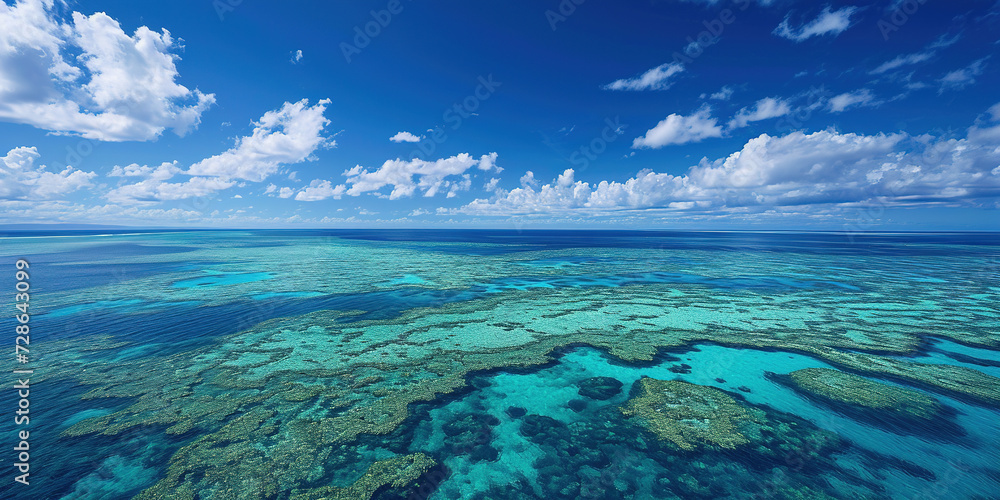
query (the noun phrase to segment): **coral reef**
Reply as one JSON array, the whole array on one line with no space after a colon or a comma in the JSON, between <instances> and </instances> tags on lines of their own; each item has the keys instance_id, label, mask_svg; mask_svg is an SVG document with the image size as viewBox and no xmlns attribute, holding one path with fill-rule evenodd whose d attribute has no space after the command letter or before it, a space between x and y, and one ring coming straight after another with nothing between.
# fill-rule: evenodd
<instances>
[{"instance_id":1,"label":"coral reef","mask_svg":"<svg viewBox=\"0 0 1000 500\"><path fill-rule=\"evenodd\" d=\"M761 418L760 412L750 412L721 390L679 381L667 381L647 378L637 381L638 395L630 400L622 411L627 416L640 418L645 426L661 439L672 442L681 449L691 450L706 444L731 449L750 442L739 430L747 422L759 422Z\"/></svg>"},{"instance_id":2,"label":"coral reef","mask_svg":"<svg viewBox=\"0 0 1000 500\"><path fill-rule=\"evenodd\" d=\"M579 387L578 394L582 396L597 400L607 400L619 394L623 386L622 382L612 377L592 377L581 381L578 385Z\"/></svg>"}]
</instances>

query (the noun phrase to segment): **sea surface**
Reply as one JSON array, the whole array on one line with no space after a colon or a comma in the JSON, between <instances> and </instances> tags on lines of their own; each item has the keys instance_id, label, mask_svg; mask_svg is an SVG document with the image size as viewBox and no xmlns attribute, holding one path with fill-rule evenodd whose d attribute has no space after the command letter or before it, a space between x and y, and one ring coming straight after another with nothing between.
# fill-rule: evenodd
<instances>
[{"instance_id":1,"label":"sea surface","mask_svg":"<svg viewBox=\"0 0 1000 500\"><path fill-rule=\"evenodd\" d=\"M346 230L342 231L52 231L0 233L0 280L8 372L2 393L0 498L67 499L467 499L874 498L879 499L1000 498L1000 233L898 233ZM27 363L15 362L15 263L19 258L30 262L30 346ZM14 425L17 396L15 369L30 369L30 424ZM30 430L30 486L15 483L19 430Z\"/></svg>"}]
</instances>

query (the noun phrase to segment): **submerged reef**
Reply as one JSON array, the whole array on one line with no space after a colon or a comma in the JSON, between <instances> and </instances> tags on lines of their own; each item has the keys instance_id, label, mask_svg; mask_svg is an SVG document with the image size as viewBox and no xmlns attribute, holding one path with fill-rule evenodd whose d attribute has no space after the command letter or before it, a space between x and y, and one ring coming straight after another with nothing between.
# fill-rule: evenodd
<instances>
[{"instance_id":1,"label":"submerged reef","mask_svg":"<svg viewBox=\"0 0 1000 500\"><path fill-rule=\"evenodd\" d=\"M245 329L180 352L121 337L88 337L40 343L37 360L47 368L31 382L55 381L85 388L84 400L109 411L65 426L62 439L119 438L140 431L161 437L172 445L172 456L140 498L306 498L368 498L380 491L412 485L444 457L392 444L393 435L412 417L414 404L436 404L467 388L470 373L551 366L559 349L579 345L597 347L622 363L658 363L661 350L679 351L701 344L802 354L851 372L897 382L992 408L1000 407L1000 379L968 367L921 363L904 358L919 353L925 331L971 346L1000 347L996 315L988 311L973 312L934 287L910 295L898 293L909 276L871 279L864 289L804 281L791 288L759 277L785 264L785 256L755 253L748 259L699 253L679 265L670 252L651 251L638 260L634 249L559 250L557 257L583 262L599 253L602 271L586 276L566 276L564 268L535 265L555 255L542 251L499 256L459 256L390 244L373 252L365 243L326 241L287 271L295 277L276 292L373 293L403 272L420 276L428 283L411 286L424 305L381 316L344 306L262 321L269 311L249 313ZM563 422L516 401L505 402L506 415L520 419L516 432L543 448L536 461L539 482L500 490L491 498L587 496L599 490L614 498L647 491L656 498L704 498L750 490L748 484L773 484L773 498L820 498L831 491L818 476L835 472L868 497L883 495L875 486L836 467L831 457L845 446L845 441L800 419L745 403L738 394L676 381L642 379L621 411L622 383L610 377L593 377L572 388L576 422ZM480 465L497 460L495 421L466 414L450 427L442 454L460 453ZM826 382L840 376L823 371L800 373L800 389L843 404L886 411L872 389L848 377L832 386ZM150 277L85 291L100 299L134 295L147 302L183 301L207 295L197 287L174 287ZM218 306L261 291L256 281L215 287L206 305ZM230 274L247 267L243 249L228 246L224 251L203 249L200 259L225 262ZM677 364L677 376L707 371L734 381L732 360L720 357L713 366ZM912 391L891 400L906 415L923 419L928 397ZM272 266L289 261L282 246L268 253ZM658 473L629 475L620 468L643 465ZM71 305L71 295L52 294L52 305ZM803 258L802 267L830 265L824 258ZM119 352L143 348L143 357L115 357ZM515 283L510 269L536 274ZM788 465L788 454L803 458L804 465ZM184 279L196 279L202 272L185 271ZM820 374L828 388L815 387Z\"/></svg>"},{"instance_id":2,"label":"submerged reef","mask_svg":"<svg viewBox=\"0 0 1000 500\"><path fill-rule=\"evenodd\" d=\"M825 405L836 411L872 424L903 434L924 433L927 437L939 439L950 436L961 436L965 433L954 421L955 411L933 398L915 390L885 384L843 371L825 368L811 368L794 371L785 376L766 371L765 376L770 380L787 386L809 399Z\"/></svg>"},{"instance_id":3,"label":"submerged reef","mask_svg":"<svg viewBox=\"0 0 1000 500\"><path fill-rule=\"evenodd\" d=\"M718 389L677 381L668 381L644 378L637 382L639 394L630 400L622 412L627 416L640 418L645 426L660 439L671 442L687 451L706 444L732 449L750 442L739 430L762 421L762 412L752 412L737 403L734 399Z\"/></svg>"}]
</instances>

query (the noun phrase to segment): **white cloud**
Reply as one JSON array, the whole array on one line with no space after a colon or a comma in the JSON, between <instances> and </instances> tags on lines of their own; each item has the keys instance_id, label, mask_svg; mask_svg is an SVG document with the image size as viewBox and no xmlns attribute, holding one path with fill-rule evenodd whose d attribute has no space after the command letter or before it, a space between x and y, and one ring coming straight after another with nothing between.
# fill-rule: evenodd
<instances>
[{"instance_id":1,"label":"white cloud","mask_svg":"<svg viewBox=\"0 0 1000 500\"><path fill-rule=\"evenodd\" d=\"M717 100L728 101L734 93L734 89L729 86L723 86L718 92L712 93L709 97L710 99Z\"/></svg>"},{"instance_id":2,"label":"white cloud","mask_svg":"<svg viewBox=\"0 0 1000 500\"><path fill-rule=\"evenodd\" d=\"M897 57L880 65L870 72L870 74L881 74L904 66L917 64L928 60L937 54L937 49L945 48L957 42L961 35L956 35L950 38L943 35L928 46L927 49L921 52L897 56Z\"/></svg>"},{"instance_id":3,"label":"white cloud","mask_svg":"<svg viewBox=\"0 0 1000 500\"><path fill-rule=\"evenodd\" d=\"M477 166L478 169L484 171L488 171L492 170L498 173L503 171L503 168L496 165L496 161L499 153L493 152L487 155L482 155Z\"/></svg>"},{"instance_id":4,"label":"white cloud","mask_svg":"<svg viewBox=\"0 0 1000 500\"><path fill-rule=\"evenodd\" d=\"M730 129L739 128L746 126L751 122L760 121L786 115L792 111L788 101L778 98L768 97L757 101L752 109L744 108L738 111L734 118L729 122L728 126Z\"/></svg>"},{"instance_id":5,"label":"white cloud","mask_svg":"<svg viewBox=\"0 0 1000 500\"><path fill-rule=\"evenodd\" d=\"M188 175L215 176L227 179L241 179L260 182L277 171L282 164L292 164L307 160L319 148L335 146L335 142L323 136L323 128L330 122L323 115L330 100L324 99L309 107L307 98L294 103L285 102L282 108L265 113L255 125L252 135L239 138L235 146L224 153L199 161L190 167Z\"/></svg>"},{"instance_id":6,"label":"white cloud","mask_svg":"<svg viewBox=\"0 0 1000 500\"><path fill-rule=\"evenodd\" d=\"M333 186L329 180L313 180L308 187L304 188L296 194L294 199L298 201L318 201L330 198L340 199L344 193L346 189L344 185Z\"/></svg>"},{"instance_id":7,"label":"white cloud","mask_svg":"<svg viewBox=\"0 0 1000 500\"><path fill-rule=\"evenodd\" d=\"M469 189L466 185L468 179L460 180L448 180L452 176L462 176L469 169L478 165L483 161L495 162L496 154L484 155L478 161L465 152L449 158L427 161L416 159L407 161L399 159L386 161L378 170L370 171L359 165L343 173L351 187L345 193L354 197L367 192L376 192L387 186L393 186L388 199L395 199L411 196L419 189L425 197L431 197L447 189L450 197L459 189Z\"/></svg>"},{"instance_id":8,"label":"white cloud","mask_svg":"<svg viewBox=\"0 0 1000 500\"><path fill-rule=\"evenodd\" d=\"M322 129L330 122L322 116L330 100L322 100L311 108L305 99L296 103L285 103L279 110L269 111L256 123L252 135L238 138L234 147L223 153L197 162L184 172L175 162L162 164L156 168L134 164L125 167L115 166L108 177L144 177L139 183L122 185L104 195L110 201L121 204L147 204L159 201L175 200L208 195L235 186L240 179L259 183L278 171L280 166L309 160L317 148L332 146L333 142L322 135ZM190 177L187 181L171 183L167 181L180 173ZM275 191L269 186L266 194Z\"/></svg>"},{"instance_id":9,"label":"white cloud","mask_svg":"<svg viewBox=\"0 0 1000 500\"><path fill-rule=\"evenodd\" d=\"M59 134L70 134L103 141L151 140L169 128L181 136L198 125L203 112L215 102L214 95L191 90L175 81L179 75L175 65L177 44L168 31L156 32L144 26L137 29L132 36L127 35L116 21L102 12L87 16L73 11L70 22L64 22L53 13L56 3L52 0L22 0L11 6L0 2L0 120L29 125Z\"/></svg>"},{"instance_id":10,"label":"white cloud","mask_svg":"<svg viewBox=\"0 0 1000 500\"><path fill-rule=\"evenodd\" d=\"M788 16L774 29L773 34L796 42L800 42L812 37L830 34L836 36L850 28L850 16L858 11L858 7L845 7L833 12L830 6L826 6L816 19L796 29L791 28Z\"/></svg>"},{"instance_id":11,"label":"white cloud","mask_svg":"<svg viewBox=\"0 0 1000 500\"><path fill-rule=\"evenodd\" d=\"M603 181L594 184L576 180L574 170L567 170L554 181L538 188L530 186L498 192L490 199L478 199L460 208L444 212L474 215L510 215L544 213L598 214L631 210L656 210L721 213L733 209L764 209L810 205L834 207L856 206L876 199L887 204L908 205L956 203L995 199L1000 191L1000 132L985 144L972 139L936 139L926 136L913 137L906 134L863 135L828 130L809 134L794 132L778 138L764 134L747 142L739 151L713 161L703 159L683 176L644 170L625 182Z\"/></svg>"},{"instance_id":12,"label":"white cloud","mask_svg":"<svg viewBox=\"0 0 1000 500\"><path fill-rule=\"evenodd\" d=\"M483 189L488 192L494 192L498 187L500 180L499 178L492 178L484 184Z\"/></svg>"},{"instance_id":13,"label":"white cloud","mask_svg":"<svg viewBox=\"0 0 1000 500\"><path fill-rule=\"evenodd\" d=\"M294 190L291 188L287 187L283 187L278 191L279 195L278 193L279 198L286 199L292 197L294 194Z\"/></svg>"},{"instance_id":14,"label":"white cloud","mask_svg":"<svg viewBox=\"0 0 1000 500\"><path fill-rule=\"evenodd\" d=\"M537 186L541 183L534 177L534 173L531 171L527 171L519 180L521 187L528 188Z\"/></svg>"},{"instance_id":15,"label":"white cloud","mask_svg":"<svg viewBox=\"0 0 1000 500\"><path fill-rule=\"evenodd\" d=\"M858 106L864 107L867 106L878 106L883 102L875 98L875 97L869 89L865 88L856 91L839 94L829 99L828 107L831 112L837 113L842 112L851 107Z\"/></svg>"},{"instance_id":16,"label":"white cloud","mask_svg":"<svg viewBox=\"0 0 1000 500\"><path fill-rule=\"evenodd\" d=\"M933 51L927 51L918 53L897 56L897 57L880 65L870 72L872 74L879 74L902 67L902 66L916 64L928 60L935 54Z\"/></svg>"},{"instance_id":17,"label":"white cloud","mask_svg":"<svg viewBox=\"0 0 1000 500\"><path fill-rule=\"evenodd\" d=\"M421 138L409 132L405 131L400 131L389 139L390 141L398 143L408 142L409 143L415 143L420 142Z\"/></svg>"},{"instance_id":18,"label":"white cloud","mask_svg":"<svg viewBox=\"0 0 1000 500\"><path fill-rule=\"evenodd\" d=\"M975 77L981 75L984 69L985 63L989 56L988 56L975 61L968 66L948 73L939 80L941 86L939 90L939 94L947 90L960 90L971 84L975 83Z\"/></svg>"},{"instance_id":19,"label":"white cloud","mask_svg":"<svg viewBox=\"0 0 1000 500\"><path fill-rule=\"evenodd\" d=\"M302 60L303 56L303 51L300 49L293 52L291 60L292 64L296 64L300 62Z\"/></svg>"},{"instance_id":20,"label":"white cloud","mask_svg":"<svg viewBox=\"0 0 1000 500\"><path fill-rule=\"evenodd\" d=\"M109 191L104 197L113 203L129 205L134 204L148 204L163 201L177 200L210 195L216 192L233 186L237 182L213 177L192 177L182 182L165 182L182 171L175 163L165 162L155 169L145 166L139 167L135 165L126 166L125 174L131 172L146 178L138 183L123 185ZM116 166L110 175L121 174L120 167Z\"/></svg>"},{"instance_id":21,"label":"white cloud","mask_svg":"<svg viewBox=\"0 0 1000 500\"><path fill-rule=\"evenodd\" d=\"M971 141L982 144L989 144L991 143L1000 144L1000 102L989 108L987 112L989 116L988 120L984 120L968 129L968 136ZM996 171L1000 171L1000 166L998 166ZM992 121L992 125L988 124Z\"/></svg>"},{"instance_id":22,"label":"white cloud","mask_svg":"<svg viewBox=\"0 0 1000 500\"><path fill-rule=\"evenodd\" d=\"M93 184L89 181L98 174L92 172L84 172L68 166L58 172L50 172L45 165L35 166L35 162L40 156L36 147L18 147L8 151L4 157L0 157L0 200L47 200L56 199Z\"/></svg>"},{"instance_id":23,"label":"white cloud","mask_svg":"<svg viewBox=\"0 0 1000 500\"><path fill-rule=\"evenodd\" d=\"M418 208L414 210L409 213L409 216L420 216L427 215L431 214L431 212L427 210Z\"/></svg>"},{"instance_id":24,"label":"white cloud","mask_svg":"<svg viewBox=\"0 0 1000 500\"><path fill-rule=\"evenodd\" d=\"M679 63L666 63L649 70L637 77L633 78L617 80L603 87L606 90L642 91L643 90L664 90L670 87L673 82L669 81L672 76L684 71L684 66Z\"/></svg>"},{"instance_id":25,"label":"white cloud","mask_svg":"<svg viewBox=\"0 0 1000 500\"><path fill-rule=\"evenodd\" d=\"M717 120L711 116L711 108L706 105L700 108L694 114L687 116L672 114L660 122L653 128L647 131L644 136L636 138L633 143L633 148L658 148L673 144L683 144L693 142L698 142L706 138L722 136L722 128L717 124Z\"/></svg>"}]
</instances>

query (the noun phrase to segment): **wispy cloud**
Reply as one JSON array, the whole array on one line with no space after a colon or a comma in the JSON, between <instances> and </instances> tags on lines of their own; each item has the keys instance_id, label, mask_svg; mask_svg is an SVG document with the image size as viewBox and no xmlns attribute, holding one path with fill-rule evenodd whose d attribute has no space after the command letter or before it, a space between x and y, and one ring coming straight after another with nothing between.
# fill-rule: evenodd
<instances>
[{"instance_id":1,"label":"wispy cloud","mask_svg":"<svg viewBox=\"0 0 1000 500\"><path fill-rule=\"evenodd\" d=\"M673 83L670 79L675 75L684 71L684 66L679 63L666 63L651 69L642 74L634 78L622 79L617 80L603 87L606 90L629 91L658 90L664 90L669 88Z\"/></svg>"},{"instance_id":2,"label":"wispy cloud","mask_svg":"<svg viewBox=\"0 0 1000 500\"><path fill-rule=\"evenodd\" d=\"M846 7L833 11L830 6L826 6L818 17L796 29L791 27L788 16L774 29L773 34L796 42L801 42L814 36L831 35L836 36L850 28L850 17L858 11L857 7Z\"/></svg>"},{"instance_id":3,"label":"wispy cloud","mask_svg":"<svg viewBox=\"0 0 1000 500\"><path fill-rule=\"evenodd\" d=\"M960 90L976 82L975 78L982 74L989 56L977 60L963 68L949 72L939 80L940 86L938 94L942 93L946 90Z\"/></svg>"},{"instance_id":4,"label":"wispy cloud","mask_svg":"<svg viewBox=\"0 0 1000 500\"><path fill-rule=\"evenodd\" d=\"M876 98L869 88L859 89L859 90L840 94L830 98L828 105L830 111L836 113L842 112L849 108L854 107L877 106L883 103Z\"/></svg>"},{"instance_id":5,"label":"wispy cloud","mask_svg":"<svg viewBox=\"0 0 1000 500\"><path fill-rule=\"evenodd\" d=\"M731 129L745 127L751 122L760 121L786 115L792 112L792 108L787 100L773 97L768 97L757 101L752 108L742 108L727 125Z\"/></svg>"}]
</instances>

